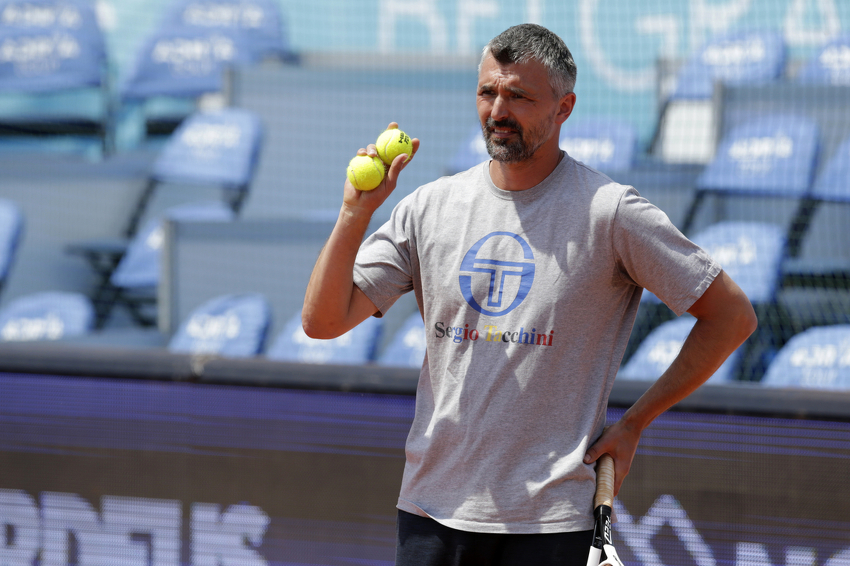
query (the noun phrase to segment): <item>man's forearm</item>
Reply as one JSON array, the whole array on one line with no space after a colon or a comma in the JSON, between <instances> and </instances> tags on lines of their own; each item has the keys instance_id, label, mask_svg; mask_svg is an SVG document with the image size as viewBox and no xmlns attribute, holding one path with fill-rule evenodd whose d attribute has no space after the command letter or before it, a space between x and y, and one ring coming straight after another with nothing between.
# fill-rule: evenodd
<instances>
[{"instance_id":1,"label":"man's forearm","mask_svg":"<svg viewBox=\"0 0 850 566\"><path fill-rule=\"evenodd\" d=\"M302 315L302 323L307 334L316 338L331 338L341 335L362 320L352 321L352 317L359 318L356 313L352 313L352 297L354 293L353 269L357 253L371 219L369 215L343 205L336 224L315 265L307 288Z\"/></svg>"},{"instance_id":2,"label":"man's forearm","mask_svg":"<svg viewBox=\"0 0 850 566\"><path fill-rule=\"evenodd\" d=\"M743 309L741 315L727 319L705 320L697 320L679 354L671 365L645 393L623 416L625 422L642 430L662 413L692 393L707 380L751 333L751 319Z\"/></svg>"}]
</instances>

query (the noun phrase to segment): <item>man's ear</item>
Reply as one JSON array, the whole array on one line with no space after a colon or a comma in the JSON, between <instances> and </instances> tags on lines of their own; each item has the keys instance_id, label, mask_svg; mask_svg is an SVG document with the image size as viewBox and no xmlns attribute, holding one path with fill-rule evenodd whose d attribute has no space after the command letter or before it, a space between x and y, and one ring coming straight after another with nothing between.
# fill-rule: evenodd
<instances>
[{"instance_id":1,"label":"man's ear","mask_svg":"<svg viewBox=\"0 0 850 566\"><path fill-rule=\"evenodd\" d=\"M556 116L556 120L559 125L564 123L568 119L572 112L576 103L576 97L575 93L569 93L560 99L558 112Z\"/></svg>"}]
</instances>

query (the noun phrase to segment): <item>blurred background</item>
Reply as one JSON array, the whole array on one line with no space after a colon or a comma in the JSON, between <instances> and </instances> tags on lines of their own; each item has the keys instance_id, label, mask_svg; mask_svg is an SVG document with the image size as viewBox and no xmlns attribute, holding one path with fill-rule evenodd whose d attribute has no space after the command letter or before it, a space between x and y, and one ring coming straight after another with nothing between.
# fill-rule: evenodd
<instances>
[{"instance_id":1,"label":"blurred background","mask_svg":"<svg viewBox=\"0 0 850 566\"><path fill-rule=\"evenodd\" d=\"M392 560L394 504L426 331L411 296L336 341L311 341L300 328L300 310L309 273L337 215L347 162L394 120L422 146L372 228L386 220L393 205L420 185L487 160L475 109L477 66L483 45L512 24L538 22L563 37L578 64L577 107L562 130L561 148L620 183L632 185L732 274L756 307L761 327L693 398L652 427L618 508L627 564L850 564L850 496L835 476L850 456L850 3L840 0L587 0L579 2L544 0L0 0L0 470L0 564L82 564L105 557L114 564L389 564ZM609 418L614 419L671 364L694 321L675 314L646 292L612 397ZM841 513L821 514L837 498Z\"/></svg>"}]
</instances>

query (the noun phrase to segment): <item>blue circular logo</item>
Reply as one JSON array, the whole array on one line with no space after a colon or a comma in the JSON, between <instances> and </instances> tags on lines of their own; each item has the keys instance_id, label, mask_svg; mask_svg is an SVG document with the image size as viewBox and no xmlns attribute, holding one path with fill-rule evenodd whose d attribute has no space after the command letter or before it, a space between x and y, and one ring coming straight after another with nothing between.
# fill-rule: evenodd
<instances>
[{"instance_id":1,"label":"blue circular logo","mask_svg":"<svg viewBox=\"0 0 850 566\"><path fill-rule=\"evenodd\" d=\"M472 246L463 258L460 268L459 282L463 297L472 308L483 314L491 316L502 316L512 311L524 301L532 286L535 270L534 257L530 246L523 238L516 234L508 232L493 232L482 238Z\"/></svg>"}]
</instances>

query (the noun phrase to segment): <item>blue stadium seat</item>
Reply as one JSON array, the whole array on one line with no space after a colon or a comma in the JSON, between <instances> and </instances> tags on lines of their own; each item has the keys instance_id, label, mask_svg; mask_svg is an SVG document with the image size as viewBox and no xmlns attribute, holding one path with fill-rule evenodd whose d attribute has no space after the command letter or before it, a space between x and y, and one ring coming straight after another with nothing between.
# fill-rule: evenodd
<instances>
[{"instance_id":1,"label":"blue stadium seat","mask_svg":"<svg viewBox=\"0 0 850 566\"><path fill-rule=\"evenodd\" d=\"M155 313L146 313L156 305L156 287L159 281L160 271L160 256L164 238L163 223L165 219L184 221L204 221L225 222L234 219L234 212L223 203L215 201L185 204L167 210L162 216L149 220L143 228L130 242L127 250L110 276L108 288L95 298L99 301L108 301L110 310L116 305L122 304L128 307L135 321L143 326L151 326L155 324L156 318Z\"/></svg>"},{"instance_id":2,"label":"blue stadium seat","mask_svg":"<svg viewBox=\"0 0 850 566\"><path fill-rule=\"evenodd\" d=\"M204 95L219 94L223 91L224 72L227 67L250 65L269 58L274 58L285 61L295 61L295 56L283 31L283 22L277 3L270 0L177 0L167 9L159 26L140 48L133 65L121 83L120 94L124 103L130 107L152 103L143 109L148 134L168 134L189 114L196 108L196 101Z\"/></svg>"},{"instance_id":3,"label":"blue stadium seat","mask_svg":"<svg viewBox=\"0 0 850 566\"><path fill-rule=\"evenodd\" d=\"M162 186L175 187L182 185L206 186L223 191L223 197L235 213L239 212L250 188L262 148L262 126L258 116L250 111L234 108L228 108L216 111L194 113L175 130L159 153L154 163L147 183L133 208L131 216L124 231L126 238L132 237L149 210L155 192Z\"/></svg>"},{"instance_id":4,"label":"blue stadium seat","mask_svg":"<svg viewBox=\"0 0 850 566\"><path fill-rule=\"evenodd\" d=\"M464 171L478 164L490 159L483 136L481 126L477 123L470 131L468 136L458 149L448 168L450 174Z\"/></svg>"},{"instance_id":5,"label":"blue stadium seat","mask_svg":"<svg viewBox=\"0 0 850 566\"><path fill-rule=\"evenodd\" d=\"M804 84L850 85L850 35L843 35L827 43L802 67L797 76L797 81Z\"/></svg>"},{"instance_id":6,"label":"blue stadium seat","mask_svg":"<svg viewBox=\"0 0 850 566\"><path fill-rule=\"evenodd\" d=\"M271 0L178 0L165 12L162 29L209 31L215 31L236 37L244 43L246 56L249 62L259 61L269 58L287 59L294 56L290 44L285 32L283 19L279 9L279 4Z\"/></svg>"},{"instance_id":7,"label":"blue stadium seat","mask_svg":"<svg viewBox=\"0 0 850 566\"><path fill-rule=\"evenodd\" d=\"M0 199L0 290L7 280L20 242L23 229L24 221L23 216L19 208L14 202L4 199Z\"/></svg>"},{"instance_id":8,"label":"blue stadium seat","mask_svg":"<svg viewBox=\"0 0 850 566\"><path fill-rule=\"evenodd\" d=\"M197 307L182 323L169 343L168 348L171 352L195 354L213 354L228 357L251 357L259 354L263 349L271 319L271 311L267 300L260 294L233 294L215 298Z\"/></svg>"},{"instance_id":9,"label":"blue stadium seat","mask_svg":"<svg viewBox=\"0 0 850 566\"><path fill-rule=\"evenodd\" d=\"M185 221L229 221L234 219L234 212L224 204L216 201L184 204L168 210L160 217L154 218L147 222L143 228L131 241L125 253L111 277L112 286L122 289L153 287L158 284L160 269L160 253L164 239L162 223L166 219Z\"/></svg>"},{"instance_id":10,"label":"blue stadium seat","mask_svg":"<svg viewBox=\"0 0 850 566\"><path fill-rule=\"evenodd\" d=\"M86 0L5 0L0 3L0 43L3 47L3 56L0 62L0 133L4 148L54 148L88 152L92 146L101 154L111 151L110 123L111 119L107 75L107 60L104 39L96 19L93 3Z\"/></svg>"},{"instance_id":11,"label":"blue stadium seat","mask_svg":"<svg viewBox=\"0 0 850 566\"><path fill-rule=\"evenodd\" d=\"M696 193L684 220L682 230L687 234L691 228L701 204L707 194L751 196L802 198L809 192L813 178L819 150L818 128L813 121L800 116L767 114L753 119L732 129L720 144L717 154L698 179Z\"/></svg>"},{"instance_id":12,"label":"blue stadium seat","mask_svg":"<svg viewBox=\"0 0 850 566\"><path fill-rule=\"evenodd\" d=\"M791 338L770 365L761 383L768 387L794 387L824 389L850 389L850 325L835 325L831 326L813 327Z\"/></svg>"},{"instance_id":13,"label":"blue stadium seat","mask_svg":"<svg viewBox=\"0 0 850 566\"><path fill-rule=\"evenodd\" d=\"M688 335L696 322L695 318L686 314L681 317L663 323L654 329L641 344L625 365L618 372L617 378L623 380L655 380L668 368L678 354ZM733 353L709 379L708 383L722 383L729 382L734 380L742 352L740 348Z\"/></svg>"},{"instance_id":14,"label":"blue stadium seat","mask_svg":"<svg viewBox=\"0 0 850 566\"><path fill-rule=\"evenodd\" d=\"M563 126L560 138L560 147L575 159L593 168L606 172L623 171L632 167L635 156L637 144L637 132L633 126L625 122L612 119L600 118L569 121Z\"/></svg>"},{"instance_id":15,"label":"blue stadium seat","mask_svg":"<svg viewBox=\"0 0 850 566\"><path fill-rule=\"evenodd\" d=\"M223 110L196 113L186 119L170 138L159 154L153 166L151 177L154 183L184 183L220 186L229 191L232 208L238 212L252 179L260 154L262 143L262 127L259 117L250 111L234 108L228 108Z\"/></svg>"},{"instance_id":16,"label":"blue stadium seat","mask_svg":"<svg viewBox=\"0 0 850 566\"><path fill-rule=\"evenodd\" d=\"M0 341L8 342L17 341L57 340L86 334L92 330L94 319L94 310L89 299L82 294L66 292L44 292L20 297L10 302L0 310Z\"/></svg>"},{"instance_id":17,"label":"blue stadium seat","mask_svg":"<svg viewBox=\"0 0 850 566\"><path fill-rule=\"evenodd\" d=\"M713 38L689 58L677 77L677 84L672 94L672 99L710 99L713 94L715 80L728 84L747 84L775 81L782 76L786 62L787 52L783 37L779 32L753 31L738 31Z\"/></svg>"},{"instance_id":18,"label":"blue stadium seat","mask_svg":"<svg viewBox=\"0 0 850 566\"><path fill-rule=\"evenodd\" d=\"M308 337L302 327L301 314L299 313L290 319L266 352L267 357L274 360L307 363L356 365L368 363L374 360L378 342L383 325L382 318L370 317L348 332L332 340L319 340Z\"/></svg>"},{"instance_id":19,"label":"blue stadium seat","mask_svg":"<svg viewBox=\"0 0 850 566\"><path fill-rule=\"evenodd\" d=\"M378 365L400 367L421 368L426 352L426 340L424 323L421 314L417 311L408 317L394 335L391 341L378 358Z\"/></svg>"}]
</instances>

